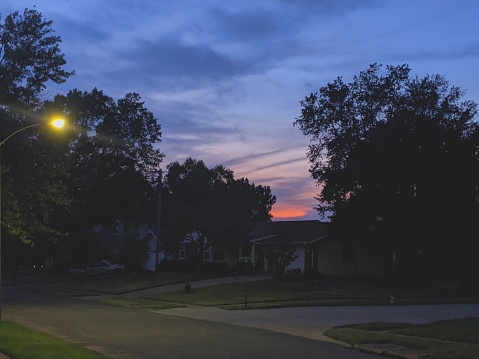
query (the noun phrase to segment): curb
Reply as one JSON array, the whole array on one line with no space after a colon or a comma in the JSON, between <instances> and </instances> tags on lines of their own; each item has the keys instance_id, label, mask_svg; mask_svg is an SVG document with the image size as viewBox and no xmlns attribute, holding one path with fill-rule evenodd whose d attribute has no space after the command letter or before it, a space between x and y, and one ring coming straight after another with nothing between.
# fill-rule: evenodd
<instances>
[{"instance_id":1,"label":"curb","mask_svg":"<svg viewBox=\"0 0 479 359\"><path fill-rule=\"evenodd\" d=\"M395 358L410 359L418 359L419 357L414 350L406 347L389 343L374 343L370 344L364 344L356 345L351 348L362 352L374 354L378 354L384 356Z\"/></svg>"}]
</instances>

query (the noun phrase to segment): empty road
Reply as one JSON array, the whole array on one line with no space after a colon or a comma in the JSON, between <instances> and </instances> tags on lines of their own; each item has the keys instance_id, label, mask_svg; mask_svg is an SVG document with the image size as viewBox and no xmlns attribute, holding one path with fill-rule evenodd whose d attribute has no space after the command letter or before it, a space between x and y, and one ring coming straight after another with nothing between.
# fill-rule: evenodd
<instances>
[{"instance_id":1,"label":"empty road","mask_svg":"<svg viewBox=\"0 0 479 359\"><path fill-rule=\"evenodd\" d=\"M118 359L193 358L227 358L250 359L263 358L288 359L293 358L310 359L371 359L377 356L357 352L335 344L267 330L197 319L101 304L91 301L61 297L44 292L34 286L29 287L5 288L3 295L3 311L5 320L10 320L84 346Z\"/></svg>"}]
</instances>

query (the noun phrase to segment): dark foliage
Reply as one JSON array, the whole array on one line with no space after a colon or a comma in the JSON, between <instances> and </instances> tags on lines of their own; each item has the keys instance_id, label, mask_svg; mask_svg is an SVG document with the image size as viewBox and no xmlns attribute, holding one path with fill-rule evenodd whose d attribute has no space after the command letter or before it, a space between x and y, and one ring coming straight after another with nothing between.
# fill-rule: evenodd
<instances>
[{"instance_id":1,"label":"dark foliage","mask_svg":"<svg viewBox=\"0 0 479 359\"><path fill-rule=\"evenodd\" d=\"M271 217L270 212L272 207L276 200L269 187L250 183L247 178L235 179L233 171L222 166L217 166L210 169L202 161L189 158L182 164L175 162L169 165L165 185L165 207L163 238L162 238L173 254L179 243L187 236L196 233L191 238L191 242L197 242L199 256L198 260L202 262L202 254L207 244L238 241L242 239L254 222L263 221L269 221Z\"/></svg>"},{"instance_id":2,"label":"dark foliage","mask_svg":"<svg viewBox=\"0 0 479 359\"><path fill-rule=\"evenodd\" d=\"M479 176L479 126L477 120L477 104L471 101L461 101L463 93L458 87L450 86L443 76L411 77L409 66L388 66L385 73L375 64L348 83L339 78L303 100L301 114L294 123L313 141L308 150L312 176L322 189L318 197L318 212L330 213L335 233L343 238L361 238L375 242L397 253L398 267L412 273L420 267L451 274L458 271L463 275L474 272L469 253L477 253Z\"/></svg>"}]
</instances>

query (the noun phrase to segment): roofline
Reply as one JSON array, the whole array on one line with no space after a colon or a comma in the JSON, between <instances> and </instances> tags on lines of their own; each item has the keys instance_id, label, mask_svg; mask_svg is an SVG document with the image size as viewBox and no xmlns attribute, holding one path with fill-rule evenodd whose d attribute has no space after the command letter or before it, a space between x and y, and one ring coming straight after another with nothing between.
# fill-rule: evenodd
<instances>
[{"instance_id":1,"label":"roofline","mask_svg":"<svg viewBox=\"0 0 479 359\"><path fill-rule=\"evenodd\" d=\"M248 242L253 243L259 242L261 241L272 238L277 237L277 234L273 234L271 235L270 235L254 239L253 239Z\"/></svg>"},{"instance_id":2,"label":"roofline","mask_svg":"<svg viewBox=\"0 0 479 359\"><path fill-rule=\"evenodd\" d=\"M321 240L322 240L330 235L331 234L327 233L322 236L314 238L314 239L307 241L308 240L298 241L291 241L290 243L295 245L312 244L313 244ZM262 237L254 239L249 241L250 243L254 244L261 241L274 238L278 236L277 234L273 234L271 235Z\"/></svg>"},{"instance_id":3,"label":"roofline","mask_svg":"<svg viewBox=\"0 0 479 359\"><path fill-rule=\"evenodd\" d=\"M313 244L329 236L330 234L328 233L320 237L315 238L309 241L293 241L290 243L295 244Z\"/></svg>"}]
</instances>

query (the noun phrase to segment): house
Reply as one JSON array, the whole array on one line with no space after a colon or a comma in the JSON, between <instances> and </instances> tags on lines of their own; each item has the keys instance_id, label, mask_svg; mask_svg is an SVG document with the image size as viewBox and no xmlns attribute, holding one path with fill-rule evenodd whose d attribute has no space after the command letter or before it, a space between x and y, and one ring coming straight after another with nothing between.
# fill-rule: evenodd
<instances>
[{"instance_id":1,"label":"house","mask_svg":"<svg viewBox=\"0 0 479 359\"><path fill-rule=\"evenodd\" d=\"M386 272L387 257L383 248L378 248L376 244L353 239L346 241L340 241L330 232L330 223L313 220L308 221L282 221L264 222L256 224L249 233L243 242L233 243L226 241L219 243L211 244L205 237L202 251L203 263L207 264L212 268L230 268L238 264L242 258L251 258L251 262L256 272L270 272L273 268L272 261L276 260L278 252L287 248L293 248L295 258L285 269L295 271L333 276L384 276ZM148 258L144 263L144 269L155 272L156 265L165 259L165 253L157 250L158 241L155 233L149 229L145 228L139 232L138 238L147 242ZM190 261L198 257L200 233L193 232L184 237L178 248L178 252L168 258L169 260Z\"/></svg>"},{"instance_id":2,"label":"house","mask_svg":"<svg viewBox=\"0 0 479 359\"><path fill-rule=\"evenodd\" d=\"M272 270L272 261L275 257L275 251L281 250L281 246L294 249L295 259L287 266L286 270L297 270L303 273L311 273L335 276L351 276L355 275L372 276L383 276L385 272L384 250L362 241L353 240L341 242L330 233L330 223L312 220L310 221L280 221L260 223L254 227L248 236L251 247L251 258L255 271L268 272Z\"/></svg>"},{"instance_id":3,"label":"house","mask_svg":"<svg viewBox=\"0 0 479 359\"><path fill-rule=\"evenodd\" d=\"M248 235L249 241L251 244L251 258L255 271L262 272L267 272L272 269L272 265L271 261L274 256L274 251L278 251L283 246L294 248L295 259L287 268L287 270L295 269L303 272L316 272L318 264L318 242L329 236L329 231L328 224L320 221L277 221L273 222L265 222L257 224Z\"/></svg>"},{"instance_id":4,"label":"house","mask_svg":"<svg viewBox=\"0 0 479 359\"><path fill-rule=\"evenodd\" d=\"M147 249L147 258L143 264L143 268L148 271L154 272L159 262L164 255L161 251L157 250L160 248L157 248L159 244L156 234L150 229L144 227L139 229L138 240L145 241Z\"/></svg>"},{"instance_id":5,"label":"house","mask_svg":"<svg viewBox=\"0 0 479 359\"><path fill-rule=\"evenodd\" d=\"M201 233L198 231L193 231L192 233L185 235L179 246L178 257L179 260L184 260L192 258L197 258L200 247L199 240L200 242ZM203 238L203 262L213 262L213 246L209 243L207 238Z\"/></svg>"},{"instance_id":6,"label":"house","mask_svg":"<svg viewBox=\"0 0 479 359\"><path fill-rule=\"evenodd\" d=\"M202 258L203 256L203 263L215 263L219 267L228 268L237 264L240 258L240 252L241 250L237 244L228 242L214 243L209 243L208 238L204 238ZM179 246L178 259L181 260L185 260L197 258L200 249L199 240L201 233L197 231L193 231L192 233L185 235Z\"/></svg>"},{"instance_id":7,"label":"house","mask_svg":"<svg viewBox=\"0 0 479 359\"><path fill-rule=\"evenodd\" d=\"M377 243L353 239L346 242L342 242L338 240L333 236L329 236L320 241L317 246L318 258L317 273L325 275L336 276L355 276L382 277L386 275L386 269L388 265L388 260L393 260L392 254L388 255L385 248L379 247Z\"/></svg>"},{"instance_id":8,"label":"house","mask_svg":"<svg viewBox=\"0 0 479 359\"><path fill-rule=\"evenodd\" d=\"M98 224L93 226L90 231L88 246L83 253L76 253L76 257L68 260L74 265L83 266L90 262L105 259L123 264L130 270L138 270L142 268L148 271L155 271L157 263L163 259L165 255L163 251L157 251L158 243L155 231L145 224L138 224L126 221L117 220L111 225L102 225ZM82 247L87 246L82 242ZM99 252L101 257L97 258Z\"/></svg>"}]
</instances>

